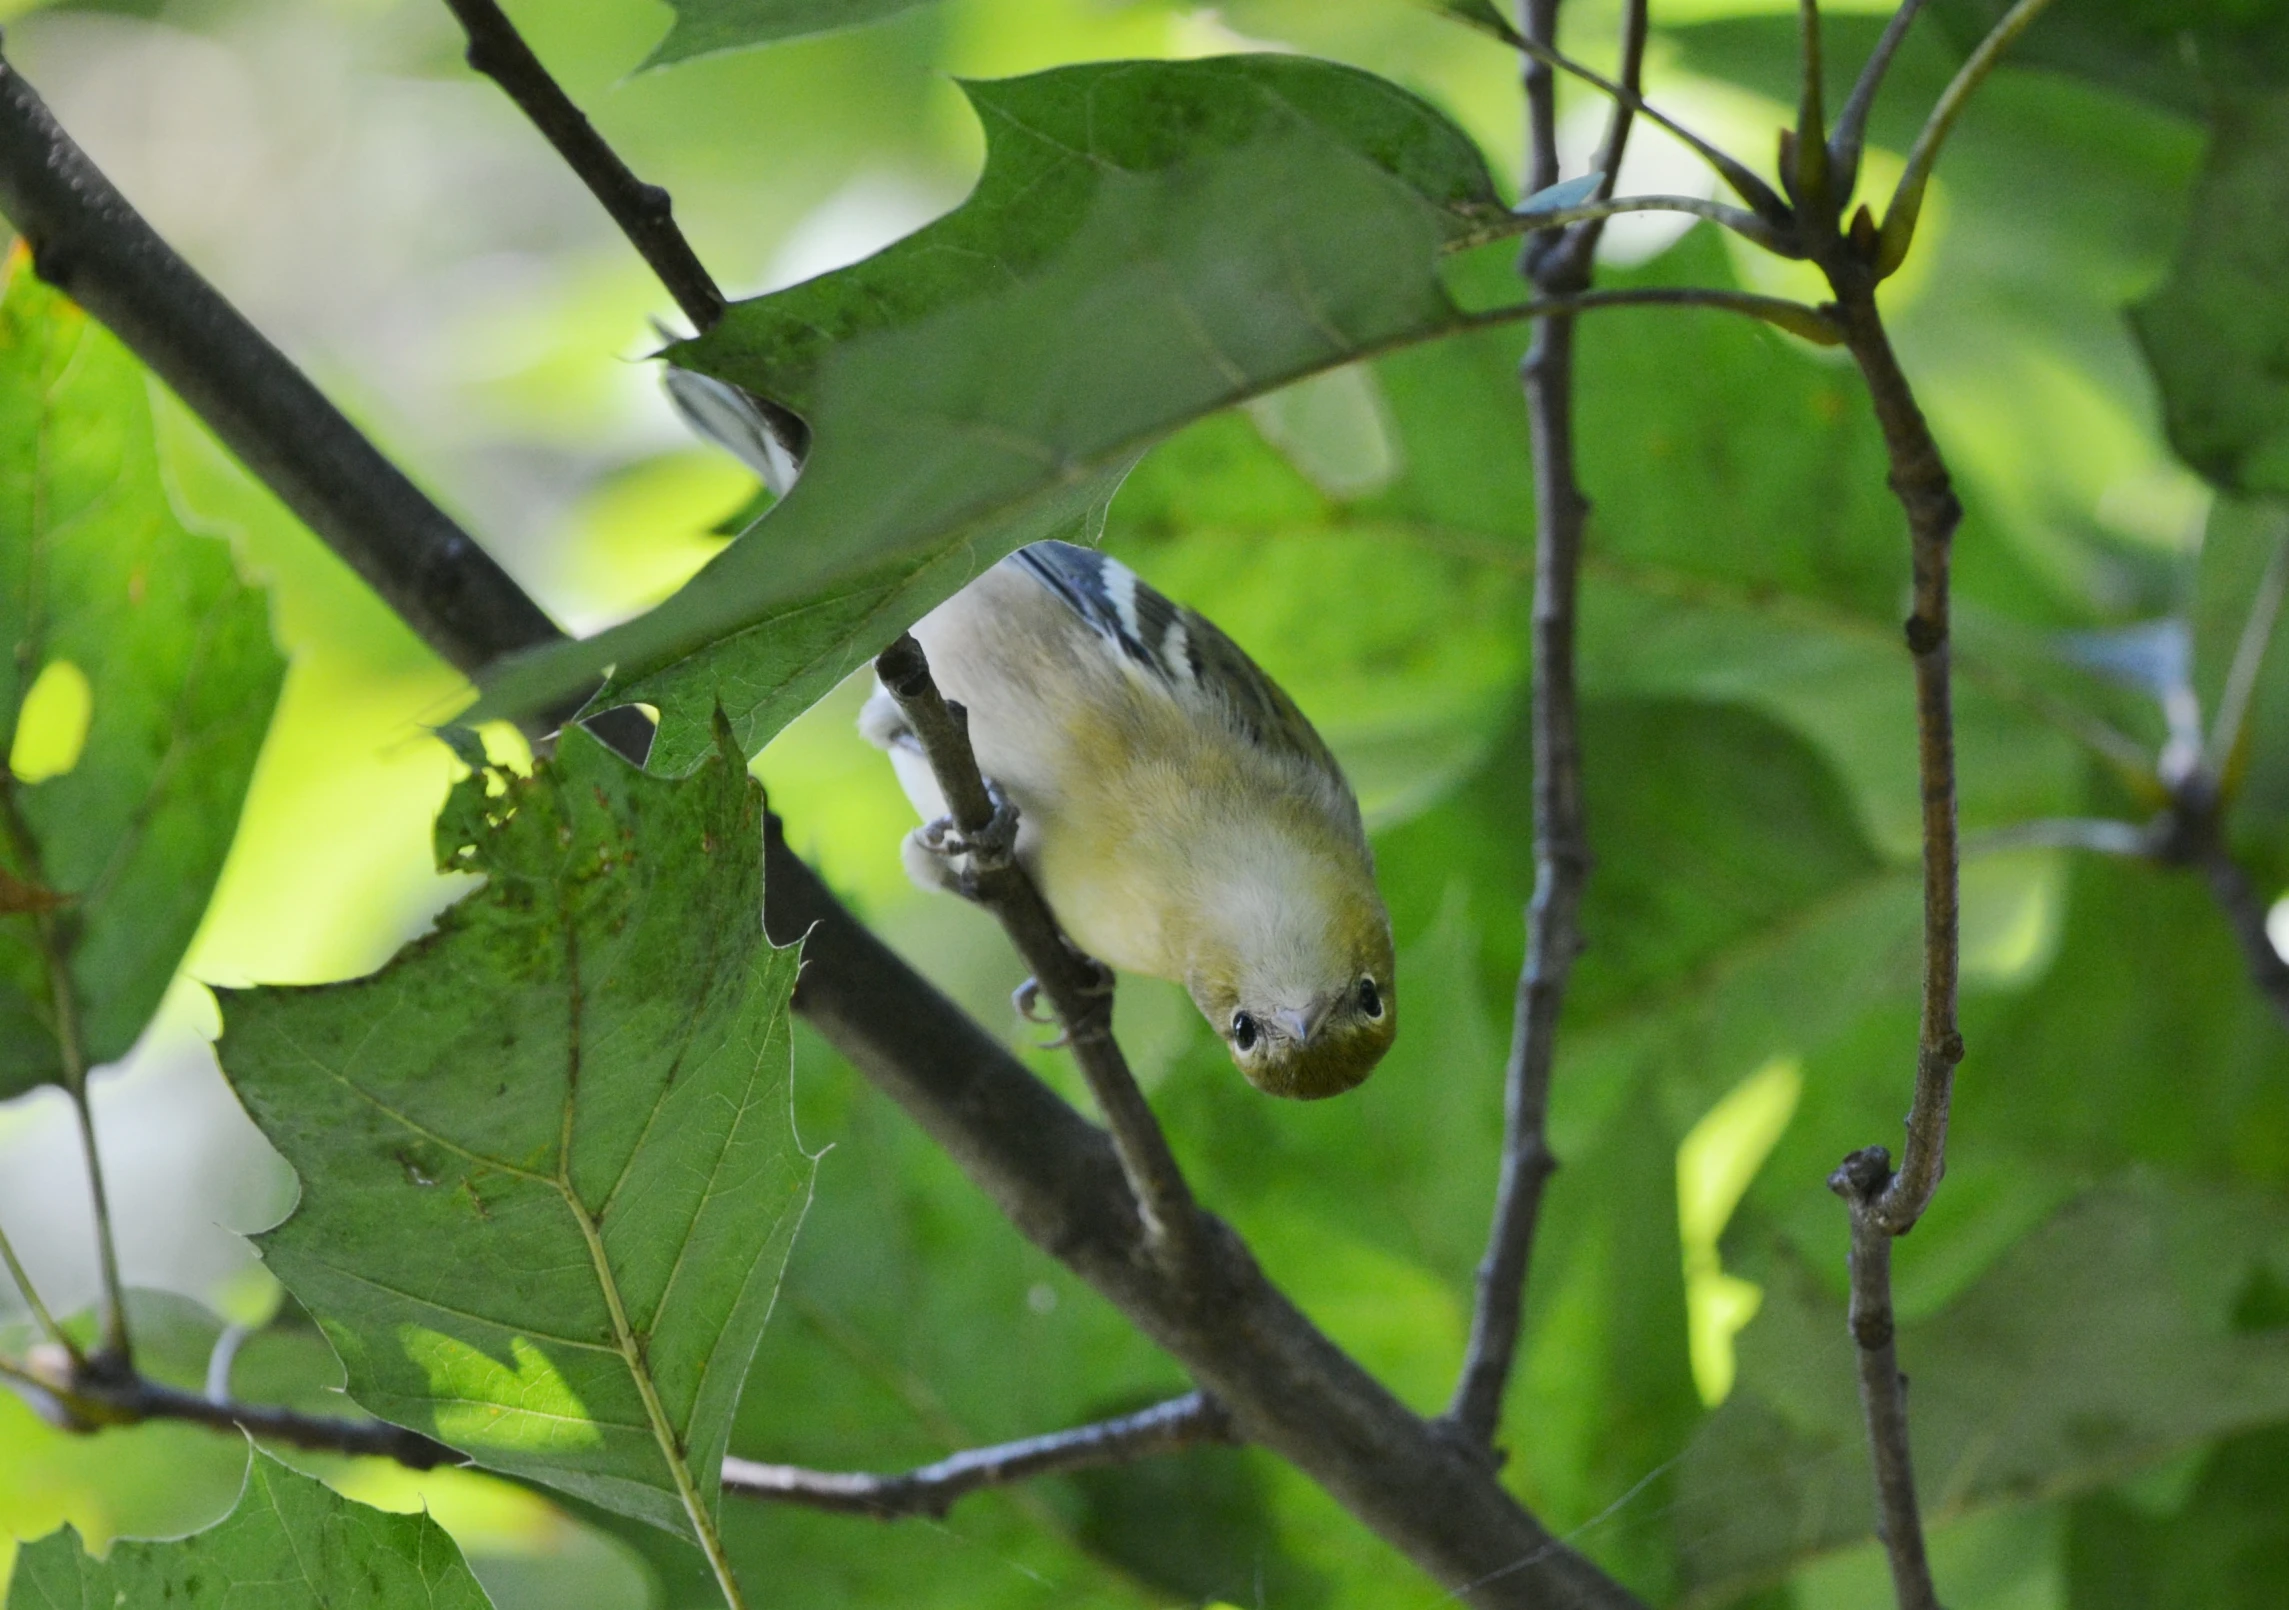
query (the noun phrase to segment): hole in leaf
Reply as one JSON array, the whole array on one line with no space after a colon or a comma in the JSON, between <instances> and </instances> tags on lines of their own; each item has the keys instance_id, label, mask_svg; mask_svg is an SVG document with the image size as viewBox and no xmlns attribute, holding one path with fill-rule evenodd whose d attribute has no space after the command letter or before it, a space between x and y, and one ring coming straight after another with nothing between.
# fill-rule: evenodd
<instances>
[{"instance_id":1,"label":"hole in leaf","mask_svg":"<svg viewBox=\"0 0 2289 1610\"><path fill-rule=\"evenodd\" d=\"M8 767L16 779L30 785L72 772L82 755L92 715L92 690L86 674L75 664L58 658L44 667L27 692L20 707Z\"/></svg>"}]
</instances>

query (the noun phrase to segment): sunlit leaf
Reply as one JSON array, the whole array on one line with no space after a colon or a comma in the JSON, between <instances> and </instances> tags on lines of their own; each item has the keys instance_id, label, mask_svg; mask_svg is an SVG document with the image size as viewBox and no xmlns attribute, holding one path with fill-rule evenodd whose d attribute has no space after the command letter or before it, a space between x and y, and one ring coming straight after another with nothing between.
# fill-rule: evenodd
<instances>
[{"instance_id":1,"label":"sunlit leaf","mask_svg":"<svg viewBox=\"0 0 2289 1610\"><path fill-rule=\"evenodd\" d=\"M530 655L489 679L481 714L536 709L614 672L607 697L655 704L663 715L653 769L678 774L699 761L718 698L749 752L926 609L1019 543L1091 529L1139 450L1186 421L1320 370L1455 328L1461 317L1435 272L1442 247L1504 224L1505 212L1476 148L1428 105L1369 75L1295 57L1247 56L1188 62L1099 64L965 87L988 135L987 170L964 207L864 263L735 308L708 336L670 349L673 360L785 403L810 422L814 449L801 479L781 504L658 610L595 638Z\"/></svg>"},{"instance_id":2,"label":"sunlit leaf","mask_svg":"<svg viewBox=\"0 0 2289 1610\"><path fill-rule=\"evenodd\" d=\"M283 676L262 596L240 580L224 542L187 531L173 510L156 462L147 377L111 335L34 278L22 254L10 257L0 307L0 696L0 749L22 768L0 774L0 1098L66 1072L58 1032L72 1036L82 1067L119 1058L143 1031L181 961L217 881ZM52 959L68 982L61 1025Z\"/></svg>"},{"instance_id":3,"label":"sunlit leaf","mask_svg":"<svg viewBox=\"0 0 2289 1610\"><path fill-rule=\"evenodd\" d=\"M352 1396L372 1411L466 1449L483 1464L532 1477L686 1535L711 1534L718 1468L737 1397L808 1193L811 1166L792 1133L787 1015L797 953L771 947L760 930L761 794L729 755L680 786L651 781L577 731L531 779L479 772L457 787L438 825L440 862L487 880L379 975L348 984L230 994L221 1057L248 1110L303 1178L301 1206L261 1242L265 1259L336 1344Z\"/></svg>"},{"instance_id":4,"label":"sunlit leaf","mask_svg":"<svg viewBox=\"0 0 2289 1610\"><path fill-rule=\"evenodd\" d=\"M83 1552L78 1534L69 1528L24 1546L17 1556L6 1610L92 1610L96 1607L218 1604L233 1610L414 1610L489 1610L490 1604L450 1537L427 1514L391 1514L351 1502L257 1449L249 1451L244 1490L231 1513L211 1528L171 1542L120 1542L100 1561Z\"/></svg>"}]
</instances>

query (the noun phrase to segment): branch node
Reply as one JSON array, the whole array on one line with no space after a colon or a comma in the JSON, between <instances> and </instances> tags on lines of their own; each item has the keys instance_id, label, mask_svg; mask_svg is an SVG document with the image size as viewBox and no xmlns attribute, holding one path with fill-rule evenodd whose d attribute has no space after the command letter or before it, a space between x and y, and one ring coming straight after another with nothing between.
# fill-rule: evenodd
<instances>
[{"instance_id":1,"label":"branch node","mask_svg":"<svg viewBox=\"0 0 2289 1610\"><path fill-rule=\"evenodd\" d=\"M1904 633L1909 650L1919 658L1936 652L1946 645L1948 633L1945 627L1920 615L1912 615L1904 622Z\"/></svg>"}]
</instances>

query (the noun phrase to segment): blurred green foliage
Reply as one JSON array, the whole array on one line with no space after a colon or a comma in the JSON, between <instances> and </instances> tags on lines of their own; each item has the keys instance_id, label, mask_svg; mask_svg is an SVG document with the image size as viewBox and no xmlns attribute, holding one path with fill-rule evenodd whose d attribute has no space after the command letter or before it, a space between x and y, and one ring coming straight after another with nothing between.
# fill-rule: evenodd
<instances>
[{"instance_id":1,"label":"blurred green foliage","mask_svg":"<svg viewBox=\"0 0 2289 1610\"><path fill-rule=\"evenodd\" d=\"M2091 669L2174 664L2214 719L2283 546L2277 286L2288 276L2267 155L2283 73L2273 7L2059 5L1965 114L1886 312L1968 505L1957 558L1968 1045L1947 1185L1896 1261L1940 1590L1954 1610L2279 1603L2289 1332L2289 1047L2205 892L2181 873L1987 837L2033 819L2151 812L2170 685ZM1911 1075L1919 921L1903 538L1864 394L1834 356L1714 311L1606 313L1582 326L1576 429L1592 512L1581 643L1593 875L1551 1120L1558 1153L1505 1433L1508 1478L1557 1530L1658 1602L1858 1610L1886 1603L1842 1320L1844 1220L1823 1179L1845 1150L1895 1138ZM1193 419L1291 367L1166 407L1167 328L1062 294L1046 319L913 351L854 343L877 403L903 380L1183 425L1136 464L1103 516L1109 548L1231 631L1311 713L1360 785L1408 977L1408 1029L1375 1079L1344 1101L1296 1109L1248 1092L1177 989L1124 983L1120 1030L1197 1186L1311 1315L1422 1410L1443 1404L1460 1351L1500 1134L1499 1074L1530 886L1525 637L1534 533L1514 329L1395 351ZM984 157L974 106L1045 91L946 84L1099 59L1217 54L1272 40L1385 76L1453 119L1515 188L1515 63L1484 38L1399 3L945 0L857 29L624 77L819 13L687 3L515 8L520 25L641 171L670 185L702 251L736 290L815 274L952 208ZM266 0L198 0L148 25L73 14L13 25L10 52L108 63L134 48L226 48L257 64L367 51L375 77L466 95L468 142L411 219L461 218L438 260L515 259L498 293L404 271L454 367L392 381L352 330L317 326L312 359L420 469L504 524L503 548L552 608L597 625L656 600L708 561L753 487L720 458L632 420L666 415L621 381L661 298L606 230L452 199L529 136L454 67L451 26L418 0L335 0L323 29ZM818 1188L727 1437L752 1458L884 1469L1121 1410L1184 1383L1120 1318L1010 1227L894 1109L798 1025L791 1099ZM316 981L367 972L461 886L432 876L427 836L452 764L421 727L451 713L459 685L165 401L138 517L230 529L293 663L191 973L219 983ZM727 1501L724 1542L756 1600L789 1607L1378 1606L1428 1598L1422 1579L1301 1478L1260 1451L1223 1450L971 1498L943 1522L890 1526ZM894 942L1072 1095L1063 1060L1028 1048L1004 1001L1021 968L982 916L907 890L894 855L906 808L833 683L867 648L840 622L835 660L777 680L759 769L791 836ZM499 1605L719 1603L700 1554L659 1528L479 1475L300 1461L361 1501L434 1507ZM165 1535L223 1515L241 1467L229 1441L171 1425L71 1439L0 1397L0 1534ZM1760 166L1794 87L1795 8L1767 0L1655 0L1654 95ZM2289 648L2260 663L2228 771L2235 847L2269 899L2289 887ZM232 1382L244 1396L322 1406L366 1323L315 1299L260 1318ZM1879 200L1922 114L1995 4L1940 0L1877 106L1865 189ZM1601 282L1808 288L1703 227L1615 251ZM917 245L773 301L899 336ZM1226 177L1264 213L1186 225L1206 269L1324 173L1235 161ZM363 1140L307 1091L295 1145L309 1234ZM729 552L775 587L826 566L794 497ZM188 1386L216 1321L138 1301L137 1322ZM1509 246L1449 258L1438 285L1464 307L1514 299ZM358 1187L374 1244L426 1191L393 1160ZM866 510L911 466L857 432L842 511ZM1793 1069L1777 1139L1703 1119ZM1856 4L1826 29L1836 94L1882 23ZM1364 273L1393 242L1344 216L1321 266ZM1567 44L1608 61L1615 8L1575 0ZM961 578L867 600L879 636ZM429 1027L511 996L491 972L473 1000L423 996ZM683 760L707 752L714 690L691 695ZM1733 1205L1695 1195L1716 1163L1748 1179ZM276 686L264 644L237 650L249 687ZM1568 90L1564 126L1594 139L1599 109ZM360 989L390 993L450 939ZM87 760L19 791L58 800ZM438 1270L512 1303L515 1280ZM461 1119L507 1123L472 1085ZM199 819L226 836L236 792Z\"/></svg>"}]
</instances>

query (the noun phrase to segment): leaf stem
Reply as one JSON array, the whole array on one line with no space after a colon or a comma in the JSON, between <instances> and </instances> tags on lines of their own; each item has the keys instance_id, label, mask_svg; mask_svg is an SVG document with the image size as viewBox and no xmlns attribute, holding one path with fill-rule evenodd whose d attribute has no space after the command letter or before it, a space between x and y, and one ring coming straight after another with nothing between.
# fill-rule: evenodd
<instances>
[{"instance_id":1,"label":"leaf stem","mask_svg":"<svg viewBox=\"0 0 2289 1610\"><path fill-rule=\"evenodd\" d=\"M746 1497L887 1520L915 1517L942 1518L958 1500L976 1491L1051 1475L1129 1463L1205 1444L1229 1444L1238 1440L1228 1415L1211 1396L1197 1390L1127 1415L1063 1431L959 1452L917 1469L891 1474L824 1471L727 1457L723 1467L723 1490Z\"/></svg>"},{"instance_id":2,"label":"leaf stem","mask_svg":"<svg viewBox=\"0 0 2289 1610\"><path fill-rule=\"evenodd\" d=\"M1784 200L1743 164L1649 104L1635 88L1615 82L1561 53L1546 41L1524 35L1516 43L1538 65L1563 71L1599 89L1618 105L1649 120L1673 135L1702 157L1757 214L1777 226L1786 226L1791 216ZM1540 183L1529 183L1528 192L1547 187ZM1528 0L1529 5L1551 4L1551 0ZM1529 75L1529 93L1534 79Z\"/></svg>"},{"instance_id":3,"label":"leaf stem","mask_svg":"<svg viewBox=\"0 0 2289 1610\"><path fill-rule=\"evenodd\" d=\"M2045 10L2052 0L2019 0L1976 47L1936 103L1911 150L1879 231L1876 277L1887 277L1903 263L1914 233L1925 191L1942 146L1972 93L1986 80L2010 44Z\"/></svg>"},{"instance_id":4,"label":"leaf stem","mask_svg":"<svg viewBox=\"0 0 2289 1610\"><path fill-rule=\"evenodd\" d=\"M1857 183L1864 146L1866 123L1889 66L1926 0L1902 0L1871 53L1840 112L1828 142L1837 205L1847 204Z\"/></svg>"},{"instance_id":5,"label":"leaf stem","mask_svg":"<svg viewBox=\"0 0 2289 1610\"><path fill-rule=\"evenodd\" d=\"M77 1344L59 1325L37 1290L4 1229L0 1227L0 1262L4 1262L12 1281L31 1312L38 1327L48 1340L65 1351L76 1369L85 1366L85 1358Z\"/></svg>"},{"instance_id":6,"label":"leaf stem","mask_svg":"<svg viewBox=\"0 0 2289 1610\"><path fill-rule=\"evenodd\" d=\"M700 333L719 322L727 306L722 293L675 222L668 191L638 179L548 72L494 0L445 0L468 36L467 61L472 69L494 80L525 114L600 203Z\"/></svg>"}]
</instances>

